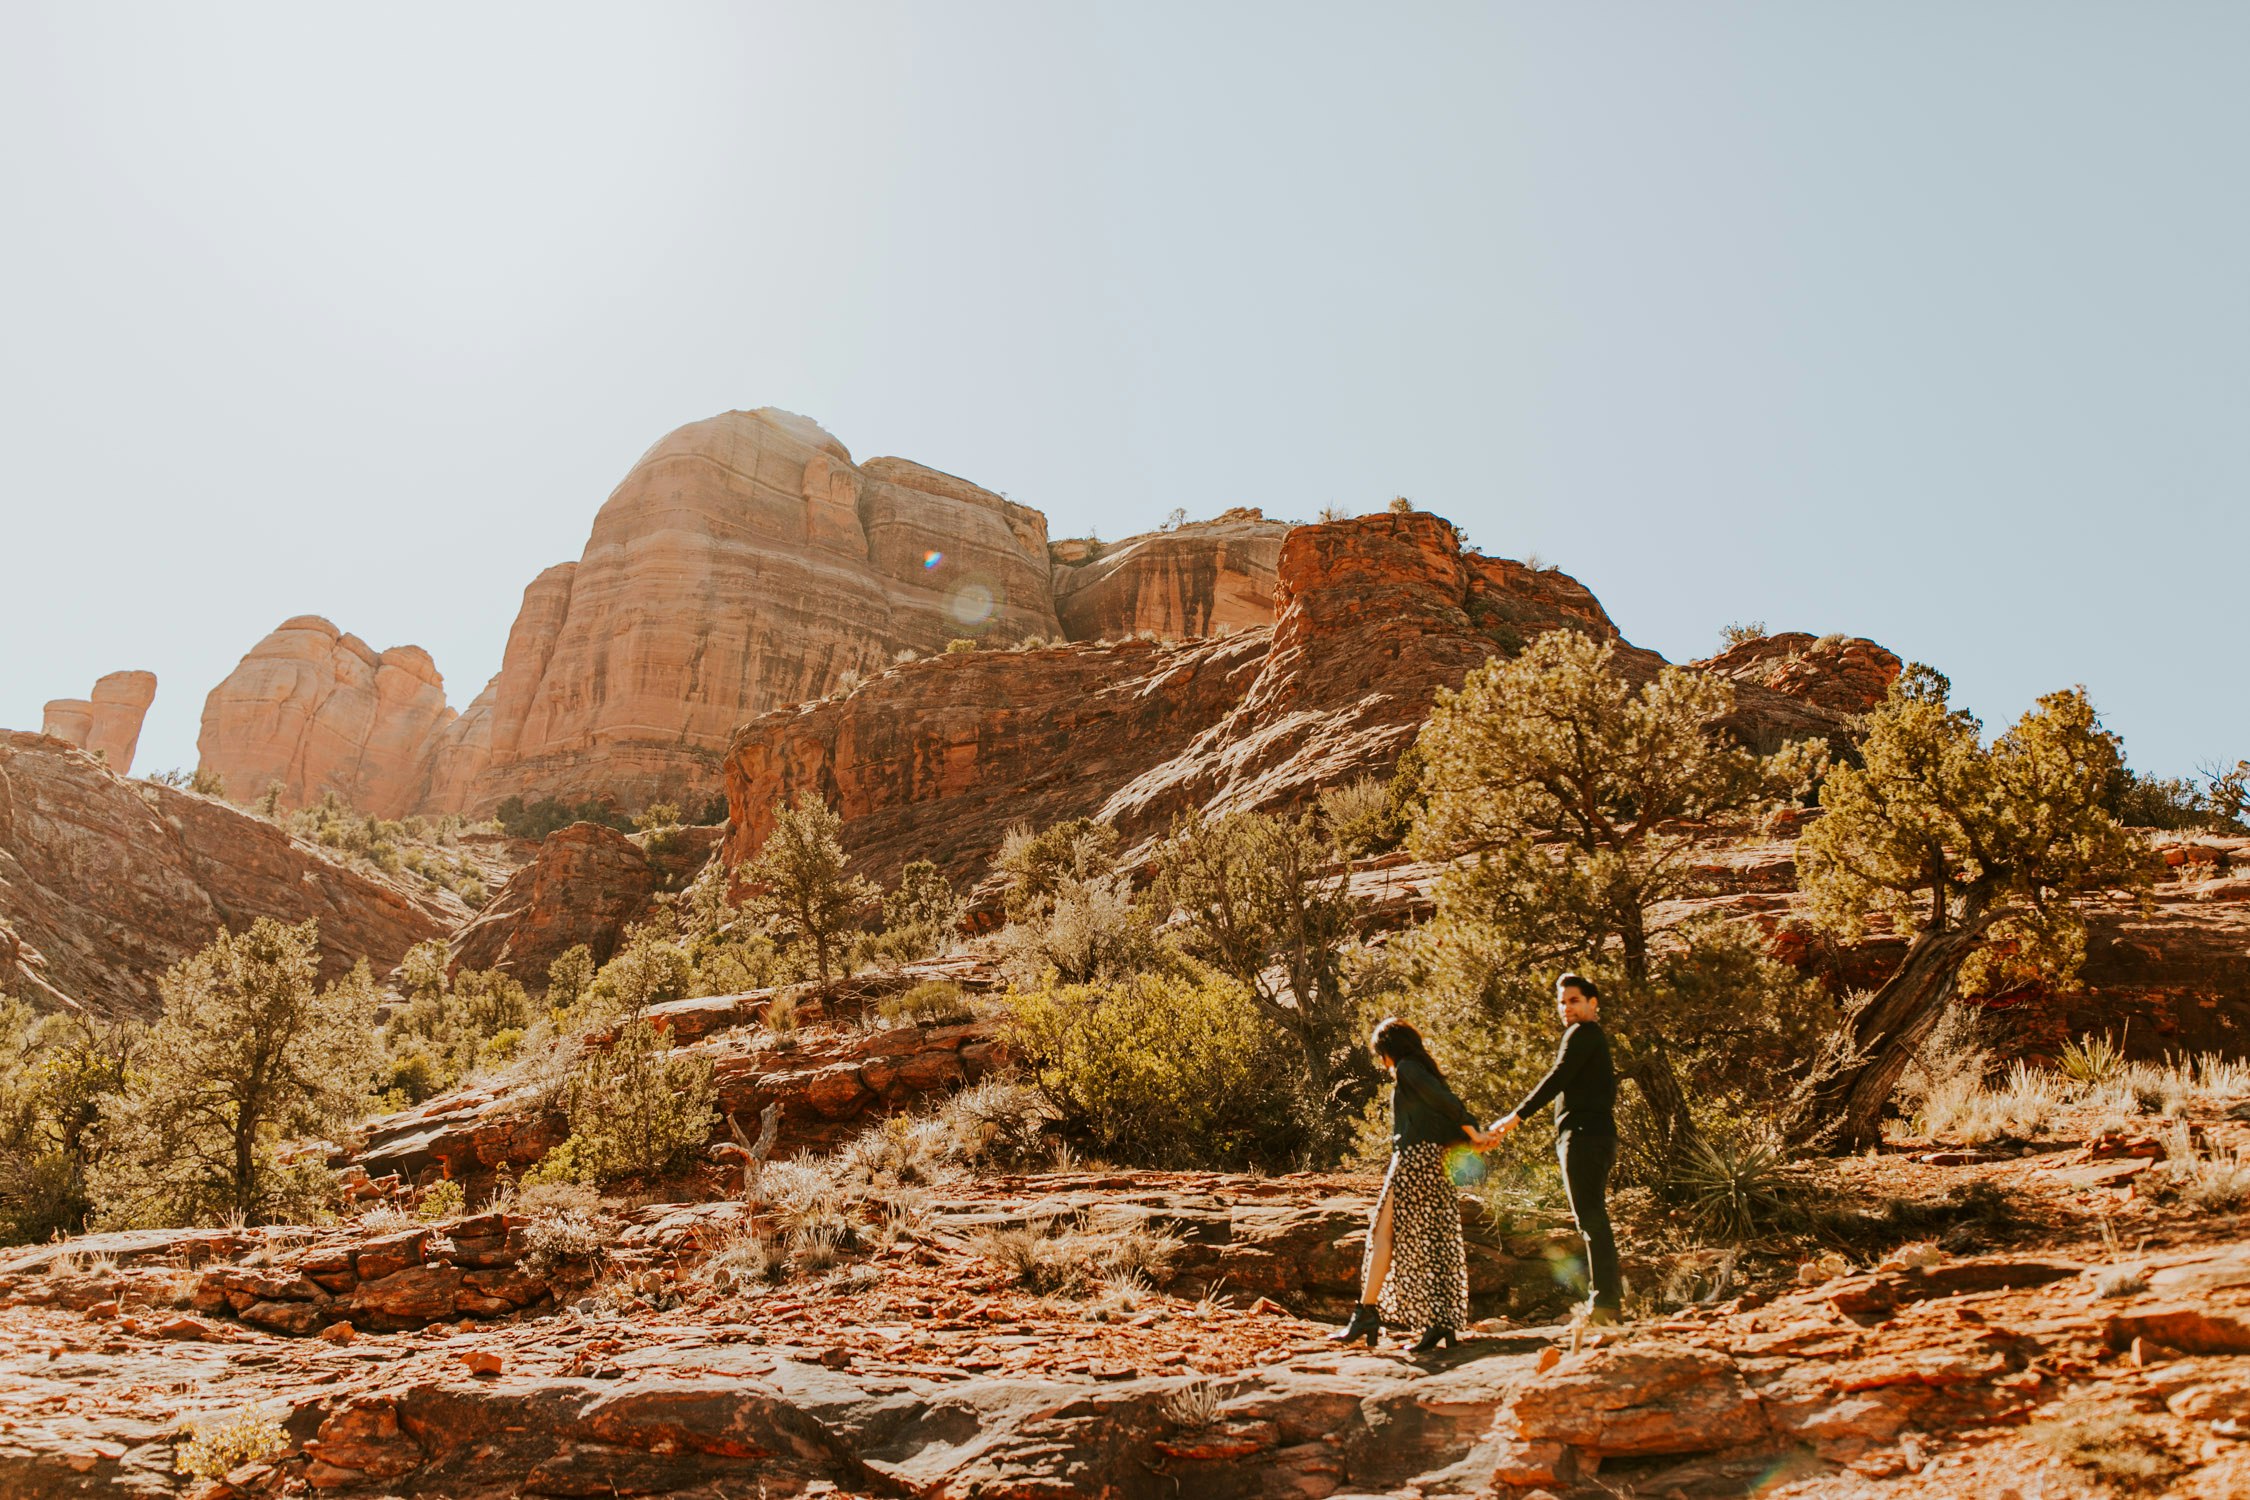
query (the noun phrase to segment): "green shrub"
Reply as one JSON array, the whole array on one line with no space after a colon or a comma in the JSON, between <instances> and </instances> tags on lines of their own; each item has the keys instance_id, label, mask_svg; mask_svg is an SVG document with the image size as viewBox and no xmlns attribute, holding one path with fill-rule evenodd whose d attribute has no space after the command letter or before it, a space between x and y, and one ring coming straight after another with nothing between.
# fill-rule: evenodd
<instances>
[{"instance_id":1,"label":"green shrub","mask_svg":"<svg viewBox=\"0 0 2250 1500\"><path fill-rule=\"evenodd\" d=\"M941 950L957 932L963 909L962 899L934 862L916 859L902 869L898 886L883 898L884 937L898 940L889 945L903 957L921 957Z\"/></svg>"},{"instance_id":2,"label":"green shrub","mask_svg":"<svg viewBox=\"0 0 2250 1500\"><path fill-rule=\"evenodd\" d=\"M460 1215L465 1203L465 1196L460 1183L447 1177L432 1185L425 1191L416 1211L418 1217L429 1222L438 1222Z\"/></svg>"},{"instance_id":3,"label":"green shrub","mask_svg":"<svg viewBox=\"0 0 2250 1500\"><path fill-rule=\"evenodd\" d=\"M632 830L632 822L617 807L613 799L602 797L588 798L574 805L550 796L528 803L519 794L503 800L495 810L494 817L503 832L513 838L541 839L561 828L577 822L593 822L624 832Z\"/></svg>"},{"instance_id":4,"label":"green shrub","mask_svg":"<svg viewBox=\"0 0 2250 1500\"><path fill-rule=\"evenodd\" d=\"M973 638L953 638L948 641L944 651L949 654L975 651L979 643Z\"/></svg>"},{"instance_id":5,"label":"green shrub","mask_svg":"<svg viewBox=\"0 0 2250 1500\"><path fill-rule=\"evenodd\" d=\"M235 1216L261 1222L321 1211L334 1183L317 1161L286 1163L278 1149L284 1140L329 1135L358 1121L371 1101L374 983L364 963L336 984L316 988L319 953L317 922L291 926L261 917L240 934L222 931L207 948L174 966L158 984L165 1008L137 1056L127 1097L105 1130L105 1152L88 1174L98 1220L108 1228L155 1227L217 1222Z\"/></svg>"},{"instance_id":6,"label":"green shrub","mask_svg":"<svg viewBox=\"0 0 2250 1500\"><path fill-rule=\"evenodd\" d=\"M590 948L584 944L577 944L565 951L549 964L546 1003L551 1009L566 1010L577 1004L593 981L596 970Z\"/></svg>"},{"instance_id":7,"label":"green shrub","mask_svg":"<svg viewBox=\"0 0 2250 1500\"><path fill-rule=\"evenodd\" d=\"M885 997L878 1003L878 1014L886 1021L942 1022L965 1019L974 1013L959 985L943 980L928 980L917 984L898 994Z\"/></svg>"},{"instance_id":8,"label":"green shrub","mask_svg":"<svg viewBox=\"0 0 2250 1500\"><path fill-rule=\"evenodd\" d=\"M378 1090L398 1090L414 1103L455 1086L482 1064L506 1058L533 1019L529 996L521 984L498 970L466 971L448 978L446 945L435 939L412 948L399 967L399 983L407 1001L395 1009L381 1030L387 1062ZM495 1039L506 1033L513 1039L495 1048Z\"/></svg>"},{"instance_id":9,"label":"green shrub","mask_svg":"<svg viewBox=\"0 0 2250 1500\"><path fill-rule=\"evenodd\" d=\"M665 802L650 805L632 820L635 828L643 834L643 850L650 857L660 857L670 852L680 844L682 837L680 809L676 803Z\"/></svg>"},{"instance_id":10,"label":"green shrub","mask_svg":"<svg viewBox=\"0 0 2250 1500\"><path fill-rule=\"evenodd\" d=\"M681 1166L705 1143L716 1116L712 1060L689 1049L671 1049L668 1032L646 1017L636 1016L623 1021L611 1046L588 1053L571 1075L563 1092L576 1158L585 1176L598 1183L628 1176L655 1176Z\"/></svg>"},{"instance_id":11,"label":"green shrub","mask_svg":"<svg viewBox=\"0 0 2250 1500\"><path fill-rule=\"evenodd\" d=\"M1171 975L1142 974L1108 985L1075 985L1008 994L1010 1041L1069 1133L1105 1157L1127 1163L1164 1167L1241 1166L1288 1162L1299 1133L1299 1104L1288 1084L1297 1073L1290 1043L1237 985L1206 971Z\"/></svg>"},{"instance_id":12,"label":"green shrub","mask_svg":"<svg viewBox=\"0 0 2250 1500\"><path fill-rule=\"evenodd\" d=\"M35 1242L83 1230L90 1205L85 1184L87 1169L100 1153L103 1119L120 1105L139 1028L67 1012L40 1016L25 1004L0 993L0 1244Z\"/></svg>"},{"instance_id":13,"label":"green shrub","mask_svg":"<svg viewBox=\"0 0 2250 1500\"><path fill-rule=\"evenodd\" d=\"M1329 837L1341 851L1356 858L1395 849L1405 836L1410 825L1396 814L1389 784L1370 777L1322 790L1318 803L1321 820Z\"/></svg>"}]
</instances>

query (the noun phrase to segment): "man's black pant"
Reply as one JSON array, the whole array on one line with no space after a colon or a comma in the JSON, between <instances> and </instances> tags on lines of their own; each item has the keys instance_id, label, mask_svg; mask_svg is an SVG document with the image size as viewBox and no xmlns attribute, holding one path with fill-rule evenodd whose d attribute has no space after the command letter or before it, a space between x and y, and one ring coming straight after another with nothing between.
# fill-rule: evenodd
<instances>
[{"instance_id":1,"label":"man's black pant","mask_svg":"<svg viewBox=\"0 0 2250 1500\"><path fill-rule=\"evenodd\" d=\"M1622 1290L1616 1242L1606 1201L1607 1183L1616 1158L1618 1142L1614 1132L1567 1129L1557 1135L1557 1149L1571 1212L1586 1243L1594 1306L1615 1312L1621 1310Z\"/></svg>"}]
</instances>

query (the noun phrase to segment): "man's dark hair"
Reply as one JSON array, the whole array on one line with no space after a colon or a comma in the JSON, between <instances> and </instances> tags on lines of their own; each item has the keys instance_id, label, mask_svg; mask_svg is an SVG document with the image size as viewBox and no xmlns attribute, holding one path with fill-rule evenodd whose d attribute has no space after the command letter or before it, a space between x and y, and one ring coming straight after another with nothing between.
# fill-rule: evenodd
<instances>
[{"instance_id":1,"label":"man's dark hair","mask_svg":"<svg viewBox=\"0 0 2250 1500\"><path fill-rule=\"evenodd\" d=\"M1556 984L1557 990L1566 988L1575 989L1583 996L1598 1003L1601 997L1597 984L1576 972L1566 972L1558 978Z\"/></svg>"}]
</instances>

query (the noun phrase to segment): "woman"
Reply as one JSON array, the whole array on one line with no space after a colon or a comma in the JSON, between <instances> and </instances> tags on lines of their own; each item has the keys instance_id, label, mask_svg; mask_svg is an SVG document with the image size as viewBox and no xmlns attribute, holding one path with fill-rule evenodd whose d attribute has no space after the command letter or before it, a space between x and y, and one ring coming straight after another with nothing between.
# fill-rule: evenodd
<instances>
[{"instance_id":1,"label":"woman","mask_svg":"<svg viewBox=\"0 0 2250 1500\"><path fill-rule=\"evenodd\" d=\"M1450 1089L1414 1026L1392 1016L1376 1025L1369 1045L1379 1064L1392 1075L1392 1156L1377 1205L1363 1261L1361 1299L1348 1325L1332 1338L1345 1345L1362 1338L1374 1347L1382 1324L1422 1324L1426 1330L1412 1352L1429 1353L1452 1343L1467 1315L1468 1285L1459 1206L1444 1160L1445 1150L1463 1143L1487 1150L1497 1139L1471 1123L1472 1117Z\"/></svg>"}]
</instances>

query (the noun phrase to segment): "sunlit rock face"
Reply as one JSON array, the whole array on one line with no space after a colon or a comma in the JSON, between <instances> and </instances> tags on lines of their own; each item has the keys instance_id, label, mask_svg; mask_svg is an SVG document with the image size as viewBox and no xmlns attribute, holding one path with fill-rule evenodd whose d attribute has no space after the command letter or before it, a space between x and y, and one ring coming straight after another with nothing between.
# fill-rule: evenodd
<instances>
[{"instance_id":1,"label":"sunlit rock face","mask_svg":"<svg viewBox=\"0 0 2250 1500\"><path fill-rule=\"evenodd\" d=\"M352 867L291 836L278 824L192 791L126 778L46 738L0 730L0 990L45 1009L84 1009L103 1015L152 1018L158 1010L157 982L167 968L206 945L221 927L239 931L261 915L289 922L318 919L322 976L335 979L362 957L387 970L415 943L443 934L467 915L465 907L417 879Z\"/></svg>"},{"instance_id":2,"label":"sunlit rock face","mask_svg":"<svg viewBox=\"0 0 2250 1500\"><path fill-rule=\"evenodd\" d=\"M1053 547L1056 611L1068 640L1112 639L1147 632L1166 639L1220 635L1271 624L1275 609L1276 566L1288 523L1266 519L1256 508L1240 508L1205 522L1193 522L1107 544L1085 538L1061 542Z\"/></svg>"},{"instance_id":3,"label":"sunlit rock face","mask_svg":"<svg viewBox=\"0 0 2250 1500\"><path fill-rule=\"evenodd\" d=\"M109 673L97 680L90 699L53 699L43 706L42 733L98 755L117 775L130 774L142 725L157 688L157 677L149 671L130 670Z\"/></svg>"},{"instance_id":4,"label":"sunlit rock face","mask_svg":"<svg viewBox=\"0 0 2250 1500\"><path fill-rule=\"evenodd\" d=\"M320 616L291 618L259 642L206 698L198 739L200 766L221 776L230 795L245 802L278 785L283 807L303 806L333 792L363 812L390 818L412 811L425 800L430 760L441 734L454 720L440 675L426 650L406 645L379 652Z\"/></svg>"},{"instance_id":5,"label":"sunlit rock face","mask_svg":"<svg viewBox=\"0 0 2250 1500\"><path fill-rule=\"evenodd\" d=\"M466 714L437 760L433 807L482 811L508 796L612 797L628 808L662 798L709 799L720 787L718 764L735 724L774 707L818 697L908 650L926 654L963 635L1001 642L1059 633L1049 593L1046 528L1041 514L967 482L897 458L855 465L844 445L806 418L769 409L725 414L678 429L646 452L601 509L581 559L546 571L527 590L486 710Z\"/></svg>"}]
</instances>

